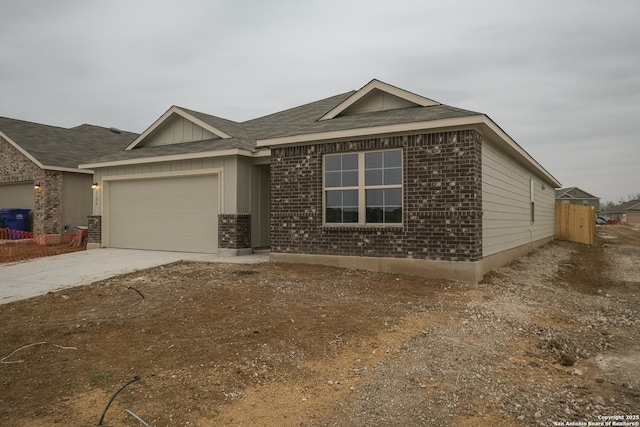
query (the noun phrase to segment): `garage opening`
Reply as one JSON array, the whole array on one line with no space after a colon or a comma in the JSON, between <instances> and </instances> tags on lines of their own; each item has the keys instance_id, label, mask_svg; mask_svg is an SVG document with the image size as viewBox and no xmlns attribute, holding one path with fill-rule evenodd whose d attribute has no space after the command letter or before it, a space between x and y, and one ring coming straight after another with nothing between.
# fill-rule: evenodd
<instances>
[{"instance_id":1,"label":"garage opening","mask_svg":"<svg viewBox=\"0 0 640 427\"><path fill-rule=\"evenodd\" d=\"M105 231L108 235L107 246L117 248L140 249L208 253L217 253L218 234L219 192L217 175L206 175L143 179L119 180L108 181L108 193L107 226Z\"/></svg>"}]
</instances>

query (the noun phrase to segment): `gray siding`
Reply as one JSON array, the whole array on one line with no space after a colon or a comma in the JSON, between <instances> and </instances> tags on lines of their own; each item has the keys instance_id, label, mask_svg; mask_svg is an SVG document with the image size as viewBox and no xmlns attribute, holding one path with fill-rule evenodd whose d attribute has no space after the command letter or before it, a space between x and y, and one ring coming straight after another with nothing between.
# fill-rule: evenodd
<instances>
[{"instance_id":1,"label":"gray siding","mask_svg":"<svg viewBox=\"0 0 640 427\"><path fill-rule=\"evenodd\" d=\"M180 116L175 116L149 136L143 145L145 147L166 145L178 143L214 139L219 138L218 136L192 122Z\"/></svg>"},{"instance_id":2,"label":"gray siding","mask_svg":"<svg viewBox=\"0 0 640 427\"><path fill-rule=\"evenodd\" d=\"M88 222L88 217L92 212L93 189L91 187L93 180L93 176L88 174L64 173L62 179L62 220L63 228L66 227L70 231L74 231L74 227L79 226L87 226Z\"/></svg>"},{"instance_id":3,"label":"gray siding","mask_svg":"<svg viewBox=\"0 0 640 427\"><path fill-rule=\"evenodd\" d=\"M268 165L259 165L253 166L252 181L253 179L252 188L251 218L252 220L252 247L264 247L269 246L270 242L269 237L270 230L269 225L270 173L270 166Z\"/></svg>"},{"instance_id":4,"label":"gray siding","mask_svg":"<svg viewBox=\"0 0 640 427\"><path fill-rule=\"evenodd\" d=\"M152 176L182 172L216 169L221 170L220 178L221 182L221 199L220 214L251 214L251 243L253 247L260 247L269 246L269 164L263 164L256 165L254 159L238 156L229 156L227 157L172 161L101 168L95 170L94 179L102 185L94 193L94 215L103 215L104 180L119 177L133 178L145 175ZM103 220L103 226L108 226L108 220Z\"/></svg>"},{"instance_id":5,"label":"gray siding","mask_svg":"<svg viewBox=\"0 0 640 427\"><path fill-rule=\"evenodd\" d=\"M151 163L121 166L97 169L94 172L96 182L101 183L106 177L170 173L211 169L218 169L222 170L222 206L220 206L221 213L238 213L237 193L236 189L238 184L237 179L237 158L233 155L228 157L185 160ZM96 215L102 215L102 190L100 189L94 193L94 208L93 213Z\"/></svg>"},{"instance_id":6,"label":"gray siding","mask_svg":"<svg viewBox=\"0 0 640 427\"><path fill-rule=\"evenodd\" d=\"M544 183L544 190L542 179L515 162L511 157L490 142L485 140L482 151L483 256L487 256L534 242L554 235L555 208L554 201L554 190L549 183ZM530 183L533 178L534 185L534 201L535 205L534 222L531 221L531 190Z\"/></svg>"},{"instance_id":7,"label":"gray siding","mask_svg":"<svg viewBox=\"0 0 640 427\"><path fill-rule=\"evenodd\" d=\"M10 183L0 183L0 208L23 208L33 210L35 205L34 198L34 181L26 181L28 182Z\"/></svg>"}]
</instances>

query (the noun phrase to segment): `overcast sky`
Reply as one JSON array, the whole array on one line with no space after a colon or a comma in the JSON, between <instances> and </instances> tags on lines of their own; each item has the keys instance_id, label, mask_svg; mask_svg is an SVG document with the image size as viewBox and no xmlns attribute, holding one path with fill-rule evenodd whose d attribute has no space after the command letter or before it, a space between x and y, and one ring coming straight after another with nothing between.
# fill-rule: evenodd
<instances>
[{"instance_id":1,"label":"overcast sky","mask_svg":"<svg viewBox=\"0 0 640 427\"><path fill-rule=\"evenodd\" d=\"M566 187L576 186L609 202L640 193L640 0L514 0L406 1L344 0L302 1L127 0L91 1L0 0L0 116L65 127L88 123L138 132L144 131L173 104L240 122L361 87L374 78L443 103L484 113L492 119Z\"/></svg>"}]
</instances>

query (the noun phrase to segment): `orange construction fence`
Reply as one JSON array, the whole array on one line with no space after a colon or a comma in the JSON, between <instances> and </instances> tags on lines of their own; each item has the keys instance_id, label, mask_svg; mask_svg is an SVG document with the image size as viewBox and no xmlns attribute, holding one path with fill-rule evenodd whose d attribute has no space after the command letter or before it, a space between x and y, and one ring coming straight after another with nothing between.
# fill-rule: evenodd
<instances>
[{"instance_id":1,"label":"orange construction fence","mask_svg":"<svg viewBox=\"0 0 640 427\"><path fill-rule=\"evenodd\" d=\"M67 252L82 250L86 248L88 234L88 230L80 230L60 235L37 233L4 228L0 228L0 262L9 262L38 257L54 255Z\"/></svg>"}]
</instances>

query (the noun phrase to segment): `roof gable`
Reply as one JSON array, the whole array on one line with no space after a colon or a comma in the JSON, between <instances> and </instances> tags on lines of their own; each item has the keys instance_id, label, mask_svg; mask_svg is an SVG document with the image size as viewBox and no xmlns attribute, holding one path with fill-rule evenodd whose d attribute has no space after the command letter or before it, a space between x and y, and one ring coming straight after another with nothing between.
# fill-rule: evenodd
<instances>
[{"instance_id":1,"label":"roof gable","mask_svg":"<svg viewBox=\"0 0 640 427\"><path fill-rule=\"evenodd\" d=\"M172 114L150 134L135 147L137 148L161 146L196 141L216 139L220 139L221 137L185 118L176 114Z\"/></svg>"},{"instance_id":2,"label":"roof gable","mask_svg":"<svg viewBox=\"0 0 640 427\"><path fill-rule=\"evenodd\" d=\"M146 130L135 139L125 150L131 150L135 148L150 147L183 143L188 142L217 139L229 139L233 137L220 128L224 126L223 122L234 123L229 121L178 107L172 106Z\"/></svg>"},{"instance_id":3,"label":"roof gable","mask_svg":"<svg viewBox=\"0 0 640 427\"><path fill-rule=\"evenodd\" d=\"M614 213L623 213L629 211L640 211L640 199L628 201L618 205L610 207L604 210L603 213L613 214Z\"/></svg>"},{"instance_id":4,"label":"roof gable","mask_svg":"<svg viewBox=\"0 0 640 427\"><path fill-rule=\"evenodd\" d=\"M421 96L374 79L362 88L354 93L319 119L320 121L325 120L329 120L341 116L354 115L379 111L384 111L402 108L431 106L440 105L438 102Z\"/></svg>"},{"instance_id":5,"label":"roof gable","mask_svg":"<svg viewBox=\"0 0 640 427\"><path fill-rule=\"evenodd\" d=\"M0 117L0 135L41 169L78 171L78 165L83 162L95 157L122 150L137 134L85 124L70 129L36 123L15 119Z\"/></svg>"},{"instance_id":6,"label":"roof gable","mask_svg":"<svg viewBox=\"0 0 640 427\"><path fill-rule=\"evenodd\" d=\"M555 190L555 194L557 199L599 199L599 198L577 187L571 187L567 188L559 189Z\"/></svg>"}]
</instances>

